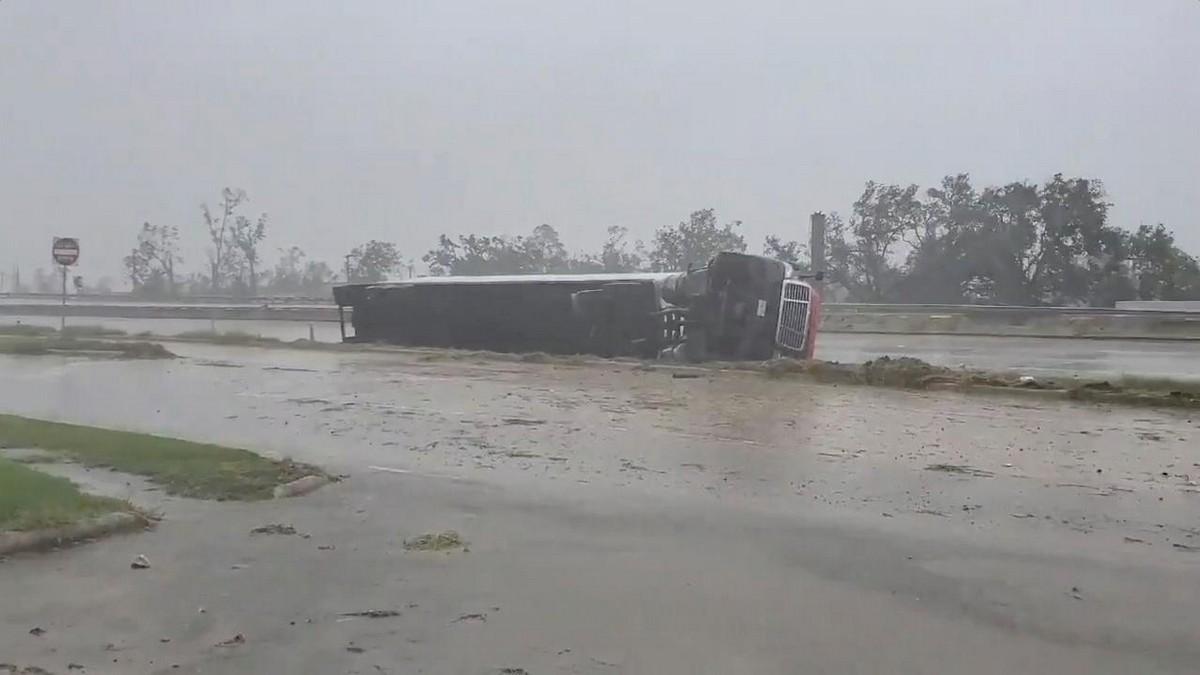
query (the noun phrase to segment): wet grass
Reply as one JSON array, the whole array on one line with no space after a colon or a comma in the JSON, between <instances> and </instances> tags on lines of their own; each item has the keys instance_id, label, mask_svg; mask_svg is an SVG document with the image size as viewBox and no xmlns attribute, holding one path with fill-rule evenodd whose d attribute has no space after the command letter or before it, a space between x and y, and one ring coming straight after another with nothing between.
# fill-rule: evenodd
<instances>
[{"instance_id":1,"label":"wet grass","mask_svg":"<svg viewBox=\"0 0 1200 675\"><path fill-rule=\"evenodd\" d=\"M85 325L81 326L65 326L60 333L63 337L118 337L127 335L126 331L118 329L95 325Z\"/></svg>"},{"instance_id":2,"label":"wet grass","mask_svg":"<svg viewBox=\"0 0 1200 675\"><path fill-rule=\"evenodd\" d=\"M22 531L65 526L85 519L119 511L134 511L133 507L126 502L115 499L84 494L71 482L67 479L46 474L11 460L0 458L0 531Z\"/></svg>"},{"instance_id":3,"label":"wet grass","mask_svg":"<svg viewBox=\"0 0 1200 675\"><path fill-rule=\"evenodd\" d=\"M29 448L60 453L88 467L99 467L142 476L163 487L166 493L188 497L222 500L249 500L270 499L275 486L312 474L323 474L318 470L303 464L270 460L247 450L144 434L53 422L0 414L0 447Z\"/></svg>"},{"instance_id":4,"label":"wet grass","mask_svg":"<svg viewBox=\"0 0 1200 675\"><path fill-rule=\"evenodd\" d=\"M467 544L458 532L451 530L440 532L428 533L403 541L405 550L416 551L443 552L467 548Z\"/></svg>"},{"instance_id":5,"label":"wet grass","mask_svg":"<svg viewBox=\"0 0 1200 675\"><path fill-rule=\"evenodd\" d=\"M67 326L60 331L52 327L19 323L13 324L0 325L0 335L33 337L59 335L63 337L83 338L90 337L118 337L128 335L123 330L96 325Z\"/></svg>"},{"instance_id":6,"label":"wet grass","mask_svg":"<svg viewBox=\"0 0 1200 675\"><path fill-rule=\"evenodd\" d=\"M53 334L49 335L23 336L0 335L0 354L27 356L36 356L57 354L110 357L132 359L167 359L174 358L174 354L158 343L139 341L111 341L70 337L62 337Z\"/></svg>"},{"instance_id":7,"label":"wet grass","mask_svg":"<svg viewBox=\"0 0 1200 675\"><path fill-rule=\"evenodd\" d=\"M967 392L1009 390L1018 391L1039 390L1077 400L1118 404L1169 407L1200 408L1200 382L1168 378L1122 377L1114 381L1071 378L1042 378L1027 380L1008 374L940 367L912 357L891 357L885 356L860 364L842 364L834 362L778 359L756 366L770 378L806 377L822 383L849 384L909 389L951 388Z\"/></svg>"},{"instance_id":8,"label":"wet grass","mask_svg":"<svg viewBox=\"0 0 1200 675\"><path fill-rule=\"evenodd\" d=\"M267 338L255 334L239 331L226 331L222 332L212 331L185 331L172 336L178 339L208 342L215 344L228 345L278 344L282 341L275 338Z\"/></svg>"},{"instance_id":9,"label":"wet grass","mask_svg":"<svg viewBox=\"0 0 1200 675\"><path fill-rule=\"evenodd\" d=\"M28 336L26 337L51 335L57 333L56 329L51 327L17 323L19 324L8 324L0 325L0 335L9 336Z\"/></svg>"}]
</instances>

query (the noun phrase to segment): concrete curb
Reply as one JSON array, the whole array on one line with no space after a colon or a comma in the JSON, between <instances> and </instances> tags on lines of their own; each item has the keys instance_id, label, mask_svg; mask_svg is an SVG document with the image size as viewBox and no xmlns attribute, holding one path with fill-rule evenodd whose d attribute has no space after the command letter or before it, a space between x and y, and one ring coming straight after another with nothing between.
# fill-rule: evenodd
<instances>
[{"instance_id":1,"label":"concrete curb","mask_svg":"<svg viewBox=\"0 0 1200 675\"><path fill-rule=\"evenodd\" d=\"M25 532L0 532L0 555L50 548L77 541L96 538L114 533L147 527L151 522L144 516L129 512L119 512L105 515L68 526Z\"/></svg>"},{"instance_id":2,"label":"concrete curb","mask_svg":"<svg viewBox=\"0 0 1200 675\"><path fill-rule=\"evenodd\" d=\"M309 493L330 482L330 479L324 476L314 475L308 475L291 482L274 487L273 495L276 499L303 495Z\"/></svg>"}]
</instances>

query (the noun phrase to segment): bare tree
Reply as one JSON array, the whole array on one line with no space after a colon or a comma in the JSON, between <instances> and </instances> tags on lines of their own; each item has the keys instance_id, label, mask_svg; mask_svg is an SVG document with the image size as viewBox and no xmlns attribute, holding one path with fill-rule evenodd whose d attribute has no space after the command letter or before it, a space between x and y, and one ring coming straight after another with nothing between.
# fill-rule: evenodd
<instances>
[{"instance_id":1,"label":"bare tree","mask_svg":"<svg viewBox=\"0 0 1200 675\"><path fill-rule=\"evenodd\" d=\"M226 187L222 191L222 198L215 215L206 203L201 206L202 214L210 240L208 255L211 274L210 279L213 292L219 291L228 266L226 258L229 252L230 240L230 229L235 225L235 212L238 206L248 199L246 192L239 188Z\"/></svg>"},{"instance_id":2,"label":"bare tree","mask_svg":"<svg viewBox=\"0 0 1200 675\"><path fill-rule=\"evenodd\" d=\"M248 273L247 277L250 295L256 295L258 288L257 268L259 260L258 245L266 236L267 216L264 212L254 224L247 218L241 215L235 216L235 221L230 233L231 244L237 249Z\"/></svg>"}]
</instances>

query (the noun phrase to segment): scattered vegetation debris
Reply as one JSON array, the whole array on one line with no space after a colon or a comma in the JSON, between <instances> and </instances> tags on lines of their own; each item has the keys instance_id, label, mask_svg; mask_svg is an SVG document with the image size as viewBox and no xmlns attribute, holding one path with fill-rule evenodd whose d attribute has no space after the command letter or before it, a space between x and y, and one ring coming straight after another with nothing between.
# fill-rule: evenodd
<instances>
[{"instance_id":1,"label":"scattered vegetation debris","mask_svg":"<svg viewBox=\"0 0 1200 675\"><path fill-rule=\"evenodd\" d=\"M296 529L290 525L274 523L254 528L250 532L251 535L297 535Z\"/></svg>"},{"instance_id":2,"label":"scattered vegetation debris","mask_svg":"<svg viewBox=\"0 0 1200 675\"><path fill-rule=\"evenodd\" d=\"M133 569L147 569L151 567L150 562L146 556L140 554L131 562L130 567Z\"/></svg>"},{"instance_id":3,"label":"scattered vegetation debris","mask_svg":"<svg viewBox=\"0 0 1200 675\"><path fill-rule=\"evenodd\" d=\"M326 551L335 550L335 545L318 545L318 550Z\"/></svg>"},{"instance_id":4,"label":"scattered vegetation debris","mask_svg":"<svg viewBox=\"0 0 1200 675\"><path fill-rule=\"evenodd\" d=\"M927 466L926 470L961 474L982 477L992 477L994 473L964 465L960 465L943 463L936 463Z\"/></svg>"},{"instance_id":5,"label":"scattered vegetation debris","mask_svg":"<svg viewBox=\"0 0 1200 675\"><path fill-rule=\"evenodd\" d=\"M1144 544L1149 543L1145 541L1145 540L1133 537L1125 536L1123 539L1125 543L1137 543Z\"/></svg>"},{"instance_id":6,"label":"scattered vegetation debris","mask_svg":"<svg viewBox=\"0 0 1200 675\"><path fill-rule=\"evenodd\" d=\"M507 425L528 426L533 426L545 424L545 420L510 417L511 418L504 418L500 421Z\"/></svg>"},{"instance_id":7,"label":"scattered vegetation debris","mask_svg":"<svg viewBox=\"0 0 1200 675\"><path fill-rule=\"evenodd\" d=\"M1173 543L1172 545L1175 549L1186 552L1195 553L1200 552L1200 546L1197 546L1180 543Z\"/></svg>"},{"instance_id":8,"label":"scattered vegetation debris","mask_svg":"<svg viewBox=\"0 0 1200 675\"><path fill-rule=\"evenodd\" d=\"M450 623L475 622L487 622L487 615L483 613L468 613L459 616Z\"/></svg>"},{"instance_id":9,"label":"scattered vegetation debris","mask_svg":"<svg viewBox=\"0 0 1200 675\"><path fill-rule=\"evenodd\" d=\"M359 654L364 653L366 650L362 647L351 643L344 648L348 652Z\"/></svg>"},{"instance_id":10,"label":"scattered vegetation debris","mask_svg":"<svg viewBox=\"0 0 1200 675\"><path fill-rule=\"evenodd\" d=\"M1155 441L1159 441L1163 440L1163 436L1160 434L1154 432L1144 431L1137 432L1137 437L1142 440Z\"/></svg>"},{"instance_id":11,"label":"scattered vegetation debris","mask_svg":"<svg viewBox=\"0 0 1200 675\"><path fill-rule=\"evenodd\" d=\"M504 667L499 670L500 675L530 675L526 669L518 667Z\"/></svg>"},{"instance_id":12,"label":"scattered vegetation debris","mask_svg":"<svg viewBox=\"0 0 1200 675\"><path fill-rule=\"evenodd\" d=\"M239 633L226 640L220 642L215 645L217 647L231 647L241 645L245 643L245 638L243 634Z\"/></svg>"},{"instance_id":13,"label":"scattered vegetation debris","mask_svg":"<svg viewBox=\"0 0 1200 675\"><path fill-rule=\"evenodd\" d=\"M415 551L433 551L438 552L459 549L466 549L467 544L460 534L453 530L447 530L442 532L426 533L413 538L404 540L403 545L406 550Z\"/></svg>"},{"instance_id":14,"label":"scattered vegetation debris","mask_svg":"<svg viewBox=\"0 0 1200 675\"><path fill-rule=\"evenodd\" d=\"M673 372L672 375L672 379L698 379L702 377L702 375L698 373L684 372Z\"/></svg>"},{"instance_id":15,"label":"scattered vegetation debris","mask_svg":"<svg viewBox=\"0 0 1200 675\"><path fill-rule=\"evenodd\" d=\"M341 613L340 616L347 617L376 618L387 618L400 616L401 612L397 610L376 610L367 610Z\"/></svg>"},{"instance_id":16,"label":"scattered vegetation debris","mask_svg":"<svg viewBox=\"0 0 1200 675\"><path fill-rule=\"evenodd\" d=\"M40 626L36 626L29 630L29 634L35 636L39 636L44 635L47 631Z\"/></svg>"}]
</instances>

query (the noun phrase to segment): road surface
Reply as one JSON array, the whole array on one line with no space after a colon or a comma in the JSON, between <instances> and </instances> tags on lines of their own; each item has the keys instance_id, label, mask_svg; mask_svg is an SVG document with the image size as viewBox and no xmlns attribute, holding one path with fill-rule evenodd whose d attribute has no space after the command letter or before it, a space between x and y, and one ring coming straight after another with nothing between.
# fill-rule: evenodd
<instances>
[{"instance_id":1,"label":"road surface","mask_svg":"<svg viewBox=\"0 0 1200 675\"><path fill-rule=\"evenodd\" d=\"M1024 375L1083 376L1094 378L1115 378L1123 375L1200 379L1200 341L1166 341L1094 339L822 333L818 337L817 358L846 363L856 363L881 356L912 356L939 365L1011 372ZM216 321L189 319L152 319L72 318L67 325L98 325L124 330L131 334L147 331L160 335L172 335L187 331L240 331L283 340L308 339L310 335L318 341L335 342L341 340L338 324L325 322L255 321ZM56 327L59 321L56 317L0 317L0 325L19 322Z\"/></svg>"},{"instance_id":2,"label":"road surface","mask_svg":"<svg viewBox=\"0 0 1200 675\"><path fill-rule=\"evenodd\" d=\"M611 364L572 366L396 354L341 354L176 345L186 358L171 362L124 362L63 358L0 358L0 411L237 444L322 465L348 478L306 497L261 504L221 504L162 498L109 475L89 477L162 509L166 519L154 532L123 536L47 555L21 555L0 563L0 597L22 599L0 605L0 652L7 662L65 673L72 662L92 673L937 673L1194 673L1200 660L1200 534L1194 518L1200 499L1200 434L1190 413L807 384L730 371L679 380L672 371ZM405 552L404 538L448 527L464 534L470 551L436 555ZM248 535L265 523L290 523L309 537ZM369 609L398 611L398 616L372 619L343 615ZM136 554L149 556L151 570L129 569Z\"/></svg>"}]
</instances>

